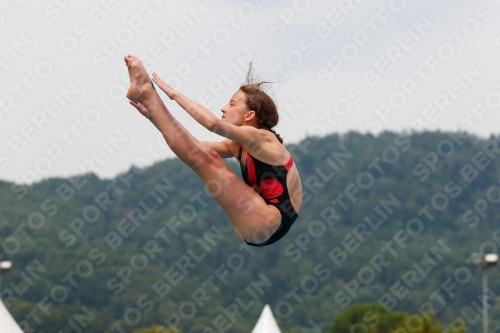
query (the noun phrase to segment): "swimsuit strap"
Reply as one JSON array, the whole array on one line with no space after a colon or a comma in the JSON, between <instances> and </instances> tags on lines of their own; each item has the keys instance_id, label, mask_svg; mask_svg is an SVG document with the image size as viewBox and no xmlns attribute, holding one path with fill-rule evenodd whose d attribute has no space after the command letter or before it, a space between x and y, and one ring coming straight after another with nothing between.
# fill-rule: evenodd
<instances>
[{"instance_id":1,"label":"swimsuit strap","mask_svg":"<svg viewBox=\"0 0 500 333\"><path fill-rule=\"evenodd\" d=\"M288 172L291 168L294 162L294 160L291 154L290 153L290 158L286 164L284 165L283 165ZM238 153L238 160L241 164L242 151L242 147L240 146Z\"/></svg>"},{"instance_id":2,"label":"swimsuit strap","mask_svg":"<svg viewBox=\"0 0 500 333\"><path fill-rule=\"evenodd\" d=\"M293 164L294 160L291 154L290 153L290 158L288 162L284 165L285 169L288 171L290 170Z\"/></svg>"}]
</instances>

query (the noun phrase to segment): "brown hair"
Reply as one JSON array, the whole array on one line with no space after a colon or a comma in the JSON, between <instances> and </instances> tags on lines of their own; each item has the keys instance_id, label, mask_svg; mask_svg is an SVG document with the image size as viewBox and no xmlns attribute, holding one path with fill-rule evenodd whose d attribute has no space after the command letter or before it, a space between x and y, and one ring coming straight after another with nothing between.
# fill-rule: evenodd
<instances>
[{"instance_id":1,"label":"brown hair","mask_svg":"<svg viewBox=\"0 0 500 333\"><path fill-rule=\"evenodd\" d=\"M249 110L255 111L257 121L259 128L267 129L275 134L279 142L283 144L283 139L272 128L278 124L279 117L276 105L272 98L264 91L263 85L272 82L258 81L256 80L253 75L252 63L250 63L245 83L240 86L240 90L246 95L246 105Z\"/></svg>"}]
</instances>

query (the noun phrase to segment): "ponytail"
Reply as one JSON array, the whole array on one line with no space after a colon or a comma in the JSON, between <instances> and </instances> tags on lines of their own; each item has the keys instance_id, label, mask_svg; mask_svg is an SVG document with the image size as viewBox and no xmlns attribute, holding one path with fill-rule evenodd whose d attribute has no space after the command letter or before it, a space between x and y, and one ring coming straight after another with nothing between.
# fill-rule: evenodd
<instances>
[{"instance_id":1,"label":"ponytail","mask_svg":"<svg viewBox=\"0 0 500 333\"><path fill-rule=\"evenodd\" d=\"M283 140L279 134L273 129L270 129L270 130L274 135L275 133L275 135L280 143L283 144Z\"/></svg>"}]
</instances>

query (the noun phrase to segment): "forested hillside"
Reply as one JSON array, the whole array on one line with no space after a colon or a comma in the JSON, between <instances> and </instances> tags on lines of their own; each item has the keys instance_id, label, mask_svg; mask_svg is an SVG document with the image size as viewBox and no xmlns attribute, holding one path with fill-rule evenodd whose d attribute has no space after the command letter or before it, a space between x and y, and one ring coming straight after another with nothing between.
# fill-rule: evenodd
<instances>
[{"instance_id":1,"label":"forested hillside","mask_svg":"<svg viewBox=\"0 0 500 333\"><path fill-rule=\"evenodd\" d=\"M301 332L327 332L335 317L355 303L378 302L389 310L418 313L433 309L442 324L461 316L474 331L481 330L481 272L467 262L472 252L496 252L500 241L500 138L481 139L458 133L430 133L399 134L386 132L377 136L355 133L307 139L296 145L287 146L294 156L303 183L304 203L301 214L288 235L276 244L262 248L249 248L237 238L226 217L194 173L177 159L169 159L146 169L134 169L111 180L100 179L91 174L69 179L51 179L30 186L0 182L0 259L14 262L13 273L2 276L2 299L25 332L130 332L155 325L177 327L180 332L250 332L265 304L269 303L283 330ZM490 329L500 324L500 305L496 304L496 297L500 292L500 274L494 268L489 275ZM239 173L234 161L227 162Z\"/></svg>"}]
</instances>

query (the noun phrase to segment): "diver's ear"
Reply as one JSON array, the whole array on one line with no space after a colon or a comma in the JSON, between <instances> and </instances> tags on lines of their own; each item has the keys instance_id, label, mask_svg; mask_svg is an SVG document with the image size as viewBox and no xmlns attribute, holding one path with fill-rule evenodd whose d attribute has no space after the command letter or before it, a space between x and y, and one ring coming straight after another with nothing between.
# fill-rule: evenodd
<instances>
[{"instance_id":1,"label":"diver's ear","mask_svg":"<svg viewBox=\"0 0 500 333\"><path fill-rule=\"evenodd\" d=\"M247 111L245 115L245 121L249 121L255 118L256 116L256 112L252 110L248 111Z\"/></svg>"}]
</instances>

